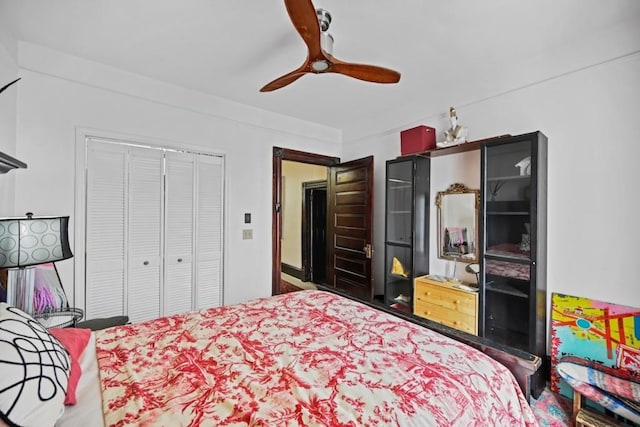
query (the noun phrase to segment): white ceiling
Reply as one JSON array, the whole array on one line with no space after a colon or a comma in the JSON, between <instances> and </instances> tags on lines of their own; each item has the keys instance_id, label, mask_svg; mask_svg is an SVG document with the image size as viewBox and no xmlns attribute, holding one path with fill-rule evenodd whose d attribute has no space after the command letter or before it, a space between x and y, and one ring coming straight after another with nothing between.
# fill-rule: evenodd
<instances>
[{"instance_id":1,"label":"white ceiling","mask_svg":"<svg viewBox=\"0 0 640 427\"><path fill-rule=\"evenodd\" d=\"M306 57L306 47L291 24L282 0L0 0L0 22L15 39L32 42L87 59L227 99L342 130L345 140L404 126L428 117L446 113L450 105L463 106L493 95L511 90L623 55L638 47L638 40L606 47L599 43L618 27L640 26L640 0L314 0L314 5L329 10L334 17L329 32L335 37L334 56L343 60L384 66L402 72L400 84L386 85L368 83L338 75L308 75L281 90L269 93L258 92L264 84L300 65Z\"/></svg>"}]
</instances>

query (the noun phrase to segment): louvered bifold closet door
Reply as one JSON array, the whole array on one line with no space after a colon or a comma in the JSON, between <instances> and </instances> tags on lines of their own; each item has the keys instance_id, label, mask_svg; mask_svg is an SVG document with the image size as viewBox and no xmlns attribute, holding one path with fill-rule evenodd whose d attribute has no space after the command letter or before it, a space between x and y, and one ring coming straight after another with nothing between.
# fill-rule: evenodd
<instances>
[{"instance_id":1,"label":"louvered bifold closet door","mask_svg":"<svg viewBox=\"0 0 640 427\"><path fill-rule=\"evenodd\" d=\"M194 154L167 151L165 162L166 171L165 182L165 213L164 300L164 316L193 310L194 306L193 281L193 265L194 203Z\"/></svg>"},{"instance_id":2,"label":"louvered bifold closet door","mask_svg":"<svg viewBox=\"0 0 640 427\"><path fill-rule=\"evenodd\" d=\"M196 224L197 232L195 236L197 260L196 265L196 309L222 306L222 246L223 240L222 231L223 173L222 157L198 155L196 166L197 173Z\"/></svg>"},{"instance_id":3,"label":"louvered bifold closet door","mask_svg":"<svg viewBox=\"0 0 640 427\"><path fill-rule=\"evenodd\" d=\"M127 313L132 323L156 318L161 315L162 263L162 221L163 151L154 149L131 147L129 151L129 218L127 278L127 297L126 301Z\"/></svg>"},{"instance_id":4,"label":"louvered bifold closet door","mask_svg":"<svg viewBox=\"0 0 640 427\"><path fill-rule=\"evenodd\" d=\"M124 300L125 296L125 235L126 225L125 221L126 203L126 150L123 146L87 139L87 167L86 186L87 190L86 213L85 315L87 319L125 314Z\"/></svg>"}]
</instances>

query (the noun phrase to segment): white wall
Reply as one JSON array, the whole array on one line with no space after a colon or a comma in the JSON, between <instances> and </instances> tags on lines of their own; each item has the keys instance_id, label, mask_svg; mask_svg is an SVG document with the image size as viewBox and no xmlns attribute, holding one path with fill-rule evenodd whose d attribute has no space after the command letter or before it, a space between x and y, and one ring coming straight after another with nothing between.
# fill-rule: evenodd
<instances>
[{"instance_id":1,"label":"white wall","mask_svg":"<svg viewBox=\"0 0 640 427\"><path fill-rule=\"evenodd\" d=\"M159 144L196 148L225 155L226 171L225 268L224 297L226 305L271 294L271 250L272 148L278 146L336 156L340 156L339 133L333 130L249 108L55 52L38 46L20 43L19 48L20 73L22 77L17 120L18 138L17 155L30 166L27 172L17 178L15 210L20 214L29 210L39 215L72 215L71 229L80 236L83 230L74 230L75 186L74 154L77 129L92 129L94 134L119 135L130 140L155 141ZM82 254L76 252L74 259L57 263L68 295L73 296L74 262L81 262ZM253 240L242 240L244 212L252 213ZM75 277L75 286L83 286L83 277ZM75 301L76 305L83 306L83 301Z\"/></svg>"},{"instance_id":2,"label":"white wall","mask_svg":"<svg viewBox=\"0 0 640 427\"><path fill-rule=\"evenodd\" d=\"M469 127L471 140L509 133L514 135L540 130L549 137L548 164L548 266L547 283L549 308L551 292L558 292L632 306L640 307L640 290L637 271L640 230L637 226L640 204L637 198L640 170L638 163L640 156L640 119L640 53L593 66L527 87L457 108L460 123ZM400 129L343 146L343 161L374 153L376 161L375 226L376 265L375 274L378 289L383 282L384 196L384 161L400 154ZM458 179L444 174L445 165L436 164L432 173L432 191L437 191ZM422 123L435 127L440 132L448 127L444 114L437 117L425 117ZM432 244L431 261L436 269L440 267ZM444 112L450 105L443 105Z\"/></svg>"},{"instance_id":3,"label":"white wall","mask_svg":"<svg viewBox=\"0 0 640 427\"><path fill-rule=\"evenodd\" d=\"M444 191L453 183L461 183L472 189L480 189L480 151L474 151L447 156L438 157L431 159L431 181L430 226L429 230L430 236L430 260L429 264L431 273L452 276L453 267L453 261L442 260L437 257L438 251L438 239L437 208L435 204L435 199L437 192ZM475 283L475 276L464 271L465 263L456 263L456 275L459 279Z\"/></svg>"},{"instance_id":4,"label":"white wall","mask_svg":"<svg viewBox=\"0 0 640 427\"><path fill-rule=\"evenodd\" d=\"M15 157L16 147L16 107L18 88L20 81L5 90L0 96L0 151L11 156ZM0 88L16 79L18 74L18 69L16 59L13 54L14 50L15 41L11 40L8 36L0 31ZM14 212L14 195L15 175L23 171L18 170L14 170L0 176L0 216L11 216Z\"/></svg>"}]
</instances>

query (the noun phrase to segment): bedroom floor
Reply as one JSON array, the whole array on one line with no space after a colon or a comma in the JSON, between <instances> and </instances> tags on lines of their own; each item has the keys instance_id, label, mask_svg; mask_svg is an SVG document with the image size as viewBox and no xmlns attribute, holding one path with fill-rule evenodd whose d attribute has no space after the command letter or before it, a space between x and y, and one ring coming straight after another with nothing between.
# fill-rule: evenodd
<instances>
[{"instance_id":1,"label":"bedroom floor","mask_svg":"<svg viewBox=\"0 0 640 427\"><path fill-rule=\"evenodd\" d=\"M292 286L300 289L295 289L293 290L306 289L317 289L316 285L310 282L304 282L297 278L286 274L282 272L281 278L282 282L288 286Z\"/></svg>"},{"instance_id":2,"label":"bedroom floor","mask_svg":"<svg viewBox=\"0 0 640 427\"><path fill-rule=\"evenodd\" d=\"M552 393L547 386L537 400L532 398L530 401L531 407L538 422L540 427L561 427L572 426L573 424L570 420L570 416L572 409L572 401L558 394Z\"/></svg>"}]
</instances>

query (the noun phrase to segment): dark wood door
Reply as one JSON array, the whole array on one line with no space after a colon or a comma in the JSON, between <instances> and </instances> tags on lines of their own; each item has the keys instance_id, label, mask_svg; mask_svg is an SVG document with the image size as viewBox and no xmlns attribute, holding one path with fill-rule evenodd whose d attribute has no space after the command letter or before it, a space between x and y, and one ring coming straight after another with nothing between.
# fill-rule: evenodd
<instances>
[{"instance_id":1,"label":"dark wood door","mask_svg":"<svg viewBox=\"0 0 640 427\"><path fill-rule=\"evenodd\" d=\"M372 214L373 204L373 155L365 158L343 163L329 168L327 215L327 234L328 252L327 285L357 297L368 300L373 299L373 288L371 272Z\"/></svg>"},{"instance_id":2,"label":"dark wood door","mask_svg":"<svg viewBox=\"0 0 640 427\"><path fill-rule=\"evenodd\" d=\"M311 282L320 284L324 283L326 274L326 226L327 220L326 189L314 189L312 192L312 206L311 241Z\"/></svg>"},{"instance_id":3,"label":"dark wood door","mask_svg":"<svg viewBox=\"0 0 640 427\"><path fill-rule=\"evenodd\" d=\"M304 196L302 209L303 213L302 224L302 264L305 282L310 281L317 284L325 284L327 262L326 264L327 245L326 241L327 221L327 180L321 181L309 181L303 183Z\"/></svg>"}]
</instances>

